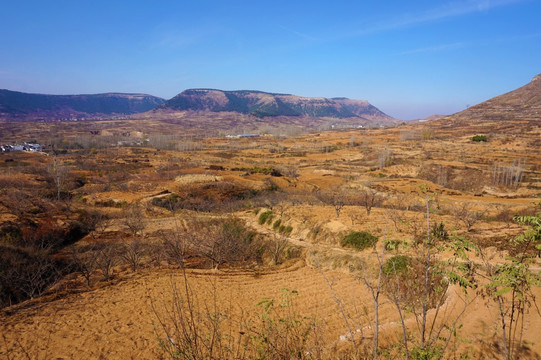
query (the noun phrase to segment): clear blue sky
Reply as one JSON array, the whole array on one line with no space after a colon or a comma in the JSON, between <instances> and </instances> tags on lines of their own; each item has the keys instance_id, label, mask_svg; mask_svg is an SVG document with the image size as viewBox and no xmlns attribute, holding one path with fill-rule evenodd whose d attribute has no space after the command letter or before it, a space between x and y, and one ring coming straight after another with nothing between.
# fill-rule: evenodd
<instances>
[{"instance_id":1,"label":"clear blue sky","mask_svg":"<svg viewBox=\"0 0 541 360\"><path fill-rule=\"evenodd\" d=\"M0 11L0 88L28 92L59 94L99 93L112 91L147 93L169 99L186 88L207 87L228 90L247 89L296 94L304 96L345 97L367 100L388 114L401 119L421 118L436 113L449 114L519 87L541 72L541 4L538 0L359 1L282 0L266 1L251 0L131 1L19 0L3 1Z\"/></svg>"}]
</instances>

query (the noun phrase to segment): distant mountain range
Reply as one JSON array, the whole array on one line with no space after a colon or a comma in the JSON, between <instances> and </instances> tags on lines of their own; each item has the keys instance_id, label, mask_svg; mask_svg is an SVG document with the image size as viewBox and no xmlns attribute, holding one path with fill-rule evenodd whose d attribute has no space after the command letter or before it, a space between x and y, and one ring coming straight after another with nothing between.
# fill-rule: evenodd
<instances>
[{"instance_id":1,"label":"distant mountain range","mask_svg":"<svg viewBox=\"0 0 541 360\"><path fill-rule=\"evenodd\" d=\"M154 96L142 94L127 94L113 93L89 95L53 95L31 94L0 89L0 118L10 121L33 120L59 120L79 118L95 119L138 114L135 118L163 117L167 118L173 113L217 113L242 114L254 119L275 118L283 123L283 118L307 118L350 119L352 124L365 125L389 125L399 123L395 120L364 100L352 100L345 98L313 98L284 94L276 94L257 91L225 91L210 89L188 89L167 101Z\"/></svg>"},{"instance_id":2,"label":"distant mountain range","mask_svg":"<svg viewBox=\"0 0 541 360\"><path fill-rule=\"evenodd\" d=\"M85 95L56 95L32 94L7 90L0 90L0 118L14 121L21 120L57 120L88 117L96 117L105 116L109 118L113 115L127 115L149 111L165 102L165 99L145 94L130 94L112 93Z\"/></svg>"},{"instance_id":3,"label":"distant mountain range","mask_svg":"<svg viewBox=\"0 0 541 360\"><path fill-rule=\"evenodd\" d=\"M465 110L442 119L443 122L464 123L478 123L492 121L541 120L541 74L536 76L527 84L517 89L493 98L479 104L472 106Z\"/></svg>"},{"instance_id":4,"label":"distant mountain range","mask_svg":"<svg viewBox=\"0 0 541 360\"><path fill-rule=\"evenodd\" d=\"M205 128L212 126L224 129L233 126L253 126L263 123L275 125L293 125L306 128L328 123L334 124L338 127L347 127L383 125L397 125L399 121L387 115L366 101L343 98L305 97L293 95L244 90L234 91L225 91L213 89L188 89L168 100L145 94L130 94L112 93L88 95L54 95L32 94L0 89L0 120L15 121L36 120L107 119L118 117L130 117L134 119L162 119L172 122ZM537 75L531 82L520 88L502 95L498 96L453 115L435 119L439 116L422 120L432 123L460 123L507 120L541 120L541 75Z\"/></svg>"},{"instance_id":5,"label":"distant mountain range","mask_svg":"<svg viewBox=\"0 0 541 360\"><path fill-rule=\"evenodd\" d=\"M251 115L258 118L283 116L296 117L329 118L346 119L344 118L362 119L372 123L390 124L397 121L364 100L352 100L344 98L303 97L294 95L269 93L258 91L225 91L213 89L189 89L179 94L156 108L154 112L169 111L199 111L222 112L233 112Z\"/></svg>"}]
</instances>

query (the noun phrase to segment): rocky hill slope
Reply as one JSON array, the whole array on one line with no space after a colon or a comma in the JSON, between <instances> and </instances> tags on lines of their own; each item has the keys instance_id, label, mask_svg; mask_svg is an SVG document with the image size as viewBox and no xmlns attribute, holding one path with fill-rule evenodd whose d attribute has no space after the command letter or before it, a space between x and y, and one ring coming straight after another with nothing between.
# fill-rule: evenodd
<instances>
[{"instance_id":1,"label":"rocky hill slope","mask_svg":"<svg viewBox=\"0 0 541 360\"><path fill-rule=\"evenodd\" d=\"M448 117L444 119L445 121L460 122L484 122L497 121L520 120L532 121L541 120L541 74L536 76L527 84L515 90L493 98Z\"/></svg>"}]
</instances>

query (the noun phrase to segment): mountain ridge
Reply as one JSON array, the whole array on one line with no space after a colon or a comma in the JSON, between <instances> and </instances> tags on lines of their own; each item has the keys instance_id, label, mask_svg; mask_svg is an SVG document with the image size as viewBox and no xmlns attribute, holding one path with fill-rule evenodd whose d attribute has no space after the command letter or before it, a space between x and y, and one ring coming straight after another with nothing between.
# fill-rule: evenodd
<instances>
[{"instance_id":1,"label":"mountain ridge","mask_svg":"<svg viewBox=\"0 0 541 360\"><path fill-rule=\"evenodd\" d=\"M342 97L329 98L321 97L309 97L280 93L273 93L256 90L239 90L227 91L209 88L197 88L185 90L168 100L146 94L110 92L99 94L55 95L29 93L0 89L0 119L9 121L58 120L73 120L77 119L98 120L125 116L133 119L164 118L168 119L174 114L195 112L215 118L214 114L244 115L241 122L253 122L250 118L271 123L292 123L310 125L311 121L315 123L335 120L353 126L369 126L396 125L399 121L389 116L365 100L355 100Z\"/></svg>"},{"instance_id":2,"label":"mountain ridge","mask_svg":"<svg viewBox=\"0 0 541 360\"><path fill-rule=\"evenodd\" d=\"M169 111L199 111L222 112L234 112L251 115L259 118L285 116L296 117L306 116L311 117L322 117L343 119L348 118L357 118L371 122L379 122L387 124L397 122L397 120L387 115L365 100L354 100L346 98L305 97L291 94L272 93L255 90L234 90L228 91L206 88L198 88L185 90L156 108L152 112Z\"/></svg>"},{"instance_id":3,"label":"mountain ridge","mask_svg":"<svg viewBox=\"0 0 541 360\"><path fill-rule=\"evenodd\" d=\"M98 94L58 95L27 93L4 89L0 89L0 116L10 120L58 119L67 118L78 118L92 116L129 115L148 111L163 103L165 99L146 94L113 92Z\"/></svg>"}]
</instances>

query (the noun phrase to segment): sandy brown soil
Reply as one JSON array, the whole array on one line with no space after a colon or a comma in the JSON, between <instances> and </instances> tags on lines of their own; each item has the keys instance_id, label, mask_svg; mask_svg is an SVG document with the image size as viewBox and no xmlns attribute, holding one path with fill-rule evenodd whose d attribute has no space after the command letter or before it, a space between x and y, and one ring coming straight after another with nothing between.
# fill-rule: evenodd
<instances>
[{"instance_id":1,"label":"sandy brown soil","mask_svg":"<svg viewBox=\"0 0 541 360\"><path fill-rule=\"evenodd\" d=\"M540 133L538 124L527 130L516 127L493 132L488 124L461 129L427 124L384 129L316 133L283 139L271 137L230 140L223 138L188 140L190 148L196 142L198 149L175 151L146 147L70 150L60 159L74 174L85 179L85 184L72 190L70 207L61 202L57 208L98 210L113 217L112 223L101 236L107 240L124 241L130 236L122 222L123 209L138 202L144 209L146 228L142 237L146 242L159 240L158 231L175 229L175 220L168 209L152 205L152 200L191 189L233 184L242 189L261 190L273 185L286 195L277 200L269 199L256 207L267 210L272 207L275 216L294 229L288 237L291 244L304 250L302 256L277 267L267 266L252 269L188 270L188 280L202 302L217 297L223 305L232 305L238 315L242 309L253 318L262 312L256 303L267 297L279 298L283 288L299 291L297 309L303 315L320 319L329 349L345 347L348 330L332 292L316 265L322 267L349 317L356 336L365 335L369 342L373 332L369 327L374 315L370 295L349 270L362 262L372 267L376 265L374 254L369 250L358 252L342 247L339 242L349 231L368 231L382 238L408 242L399 252L414 256L420 249L411 246L416 236L413 227L425 227L424 204L429 195L431 225L442 222L449 232L464 236L497 253L496 262L504 263L509 239L521 232L521 228L512 222L513 214L531 214L538 210L541 191L541 150L535 145ZM96 281L89 289L73 274L76 291L34 300L6 309L0 316L0 358L124 359L137 358L153 359L159 356L159 338L163 339L152 304L164 310L171 301L172 282L182 284L183 278L178 269L146 268L134 275L123 267L115 268L113 282ZM453 344L459 353L469 353L471 358L497 358L499 341L497 309L489 299L477 296L459 320L463 326L457 335L465 340ZM103 137L130 131L137 137L154 132L181 134L181 129L158 122L143 123L120 121L94 124L41 124L36 131L43 136L58 130L71 141L89 140L87 132L93 125L103 127ZM24 173L14 182L12 177L0 174L1 185L7 190L28 187L45 183L46 170L34 175L32 166L51 163L51 157L35 154L5 154L0 157L2 169ZM342 189L356 195L366 188L374 189L383 201L368 216L362 205L345 205L338 217L332 205L321 203L314 194L318 191ZM523 180L518 188L495 185L492 180L493 164L510 164L519 160L525 163ZM381 309L382 344L400 342L398 317L390 301L384 300ZM232 212L251 228L268 237L278 236L271 224L260 225L252 204ZM530 343L532 353L541 354L541 342L537 339L541 321L534 306L526 318L524 340ZM456 212L463 203L484 215L468 231ZM445 310L455 315L460 312L463 294L452 287L448 292ZM197 217L208 218L221 217L227 214L180 210L175 214L183 222ZM17 221L16 209L1 205L0 221ZM485 144L473 143L470 137L479 131L488 134L490 141ZM388 164L378 164L378 157L388 149L393 155ZM29 136L28 130L12 125L12 130L18 137ZM282 171L284 176L272 176L263 170L269 167ZM406 324L413 334L417 329L410 313ZM539 305L540 288L534 288L535 305ZM96 241L88 235L80 244ZM440 259L449 258L452 254L441 252ZM534 270L539 270L539 259L535 259ZM59 224L70 215L59 216ZM177 147L177 137L170 140ZM309 254L314 251L317 261Z\"/></svg>"},{"instance_id":2,"label":"sandy brown soil","mask_svg":"<svg viewBox=\"0 0 541 360\"><path fill-rule=\"evenodd\" d=\"M170 304L172 295L172 282L183 283L183 278L178 270L153 272L131 277L121 282L78 294L71 294L54 301L32 304L11 315L3 314L0 324L0 332L3 336L0 356L10 358L25 358L26 354L35 359L59 358L68 359L128 359L137 358L152 359L159 355L158 337L164 336L159 327L152 303L159 314ZM283 288L300 291L296 305L301 314L321 319L325 324L325 335L336 341L345 330L340 318L335 316L337 307L323 278L318 272L299 263L292 263L282 268L262 273L239 271L188 271L188 279L197 296L209 296L215 282L217 295L223 305L241 309L252 314L258 314L257 303L267 297L279 299ZM365 298L355 280L339 272L330 272L327 276L351 311L353 304L360 305Z\"/></svg>"},{"instance_id":3,"label":"sandy brown soil","mask_svg":"<svg viewBox=\"0 0 541 360\"><path fill-rule=\"evenodd\" d=\"M65 295L56 300L31 302L10 315L2 314L0 325L1 341L0 356L11 359L113 359L151 359L160 357L159 339L166 337L159 325L157 316L163 317L171 303L173 282L181 287L184 281L179 271L162 271L134 275L119 282L81 293ZM193 270L188 272L189 283L197 297L211 299L215 294L224 307L233 307L237 316L241 308L246 314L257 315L262 310L255 305L265 298L279 299L284 288L300 291L295 306L298 313L318 320L329 346L344 346L347 342L347 329L331 291L320 273L316 270L296 262L275 270L262 272ZM497 340L498 325L496 317L496 307L480 297L476 297L458 321L465 326L459 330L458 337L468 337L469 342L458 342L454 344L460 352L480 356L479 351L484 351L483 358ZM373 314L368 293L355 279L341 272L325 271L325 275L331 283L335 292L349 316L350 325L356 332L356 338L360 339L362 331L368 343L372 338L370 323ZM385 301L380 309L380 316L383 344L399 341L399 323L394 308ZM454 319L463 309L464 293L458 289L450 288L445 306L441 309L444 318ZM541 349L535 330L541 328L541 319L533 314L527 317L525 340L531 343L533 352L540 353ZM410 315L406 323L411 330L415 329L415 321Z\"/></svg>"}]
</instances>

